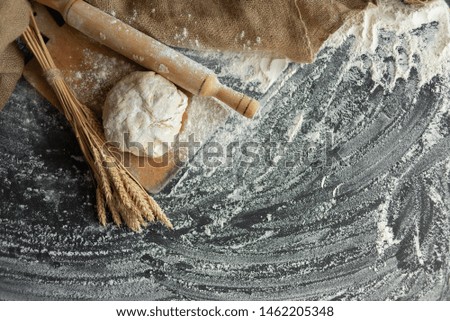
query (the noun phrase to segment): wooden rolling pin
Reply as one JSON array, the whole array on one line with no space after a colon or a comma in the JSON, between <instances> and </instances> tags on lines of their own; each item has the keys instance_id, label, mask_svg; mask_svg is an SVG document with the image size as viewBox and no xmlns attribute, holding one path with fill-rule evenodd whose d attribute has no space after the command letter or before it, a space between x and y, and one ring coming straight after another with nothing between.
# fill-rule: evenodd
<instances>
[{"instance_id":1,"label":"wooden rolling pin","mask_svg":"<svg viewBox=\"0 0 450 321\"><path fill-rule=\"evenodd\" d=\"M160 74L182 88L196 95L215 97L225 103L245 117L252 118L259 108L259 102L220 83L217 77L212 71L154 39L81 0L36 0L36 1L60 12L67 23L84 34L134 61L139 64Z\"/></svg>"}]
</instances>

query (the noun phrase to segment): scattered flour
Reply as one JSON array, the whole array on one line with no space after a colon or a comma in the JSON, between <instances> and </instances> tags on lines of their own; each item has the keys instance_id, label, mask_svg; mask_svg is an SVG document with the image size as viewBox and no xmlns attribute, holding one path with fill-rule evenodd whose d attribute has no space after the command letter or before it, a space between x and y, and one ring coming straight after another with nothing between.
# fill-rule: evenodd
<instances>
[{"instance_id":1,"label":"scattered flour","mask_svg":"<svg viewBox=\"0 0 450 321\"><path fill-rule=\"evenodd\" d=\"M422 84L429 82L433 77L439 74L447 74L449 70L450 52L450 18L448 6L444 0L433 1L425 6L408 6L398 1L380 0L378 6L373 6L349 21L327 40L323 47L340 47L350 36L354 36L355 40L351 48L355 63L363 64L362 56L368 56L373 79L376 84L380 84L390 89L394 88L396 80L400 78L407 79L412 69L417 69ZM435 30L425 37L417 32L426 25L431 25L436 26ZM393 57L395 61L393 67L385 61L383 57ZM392 75L387 82L386 74ZM383 42L383 37L391 37Z\"/></svg>"},{"instance_id":2,"label":"scattered flour","mask_svg":"<svg viewBox=\"0 0 450 321\"><path fill-rule=\"evenodd\" d=\"M287 138L289 143L291 143L300 130L303 123L303 114L302 112L294 118L292 125L289 129L287 133Z\"/></svg>"},{"instance_id":3,"label":"scattered flour","mask_svg":"<svg viewBox=\"0 0 450 321\"><path fill-rule=\"evenodd\" d=\"M444 298L448 277L446 261L448 254L448 203L445 197L447 192L436 182L436 188L423 188L435 205L432 219L428 222L419 241L419 226L413 226L414 244L399 254L407 265L401 268L394 256L389 256L379 274L372 272L375 264L371 254L373 228L355 220L343 221L355 205L352 199L340 198L332 216L323 216L328 212L319 208L317 198L299 197L298 191L304 189L309 193L312 185L289 185L291 172L303 179L298 169L277 173L268 179L272 193L259 196L260 184L247 195L245 186L254 184L266 168L262 166L237 177L236 189L230 174L214 175L207 179L201 175L191 176L187 170L167 199L160 195L164 207L183 225L183 216L190 217L174 237L163 234L153 244L155 230L151 229L137 236L112 228L98 231L87 214L90 208L87 200L76 212L63 210L52 215L51 210L37 222L29 213L8 216L9 208L18 199L4 197L1 222L7 233L1 233L1 242L8 251L19 259L3 256L6 276L12 280L5 293L22 288L25 279L10 271L17 271L38 283L38 287L27 287L36 291L24 291L24 295L57 299L130 298L172 299L178 293L188 299L325 299L402 299L415 298ZM424 23L431 24L436 18L424 13L425 8L409 9L394 1L381 1L382 8L370 9L362 18L367 24L340 30L326 45L336 47L352 33L356 38L350 65L364 67L360 62L361 54L370 56L374 80L388 88L399 78L406 77L412 68L420 68L419 75L424 84L437 73L446 72L448 52L445 40L448 35L448 23L442 1L431 3L429 9L438 18L439 32L431 35L430 53L420 47L424 43L410 32ZM389 219L397 212L397 200L392 198L394 185L388 187L382 194L383 202L372 214L376 217L377 249L380 254L406 238L403 234L395 235ZM204 113L209 108L215 108L213 99L198 97L190 106L193 116L197 111L209 126L188 119L183 137L190 133L215 129L213 113ZM395 57L395 77L388 83L382 76L385 65L378 49L387 50L386 56L396 52L396 46L379 42L380 28L392 33L405 50ZM235 74L243 80L254 79L265 81L263 73L259 68L262 58L247 58L247 62L256 66L253 78L238 68L240 55L229 61L238 69ZM67 184L69 192L92 186L69 171L51 181ZM115 70L97 54L98 62L93 69L81 72L87 79L98 76L98 82ZM25 194L41 196L43 184L28 180L22 186L30 185ZM289 119L290 132L286 135L293 138L303 122L299 119ZM254 134L266 135L272 129L267 122L259 121ZM44 248L48 256L46 260L30 265L28 261ZM434 122L426 143L436 140L439 122ZM79 198L78 192L61 197L61 208L68 208L74 203L64 203L64 199ZM235 139L247 132L240 121L232 133ZM371 199L369 186L367 192L361 189L352 194L359 197ZM80 257L85 262L96 262L95 269L84 268L78 263ZM54 281L55 270L50 266L55 263L62 264L58 280ZM301 110L305 128L309 120L308 105ZM414 249L421 266L417 269L409 255ZM45 166L44 162L33 161L33 170L39 172ZM19 166L22 176L29 178L28 166ZM320 187L327 188L333 179L325 176ZM413 215L405 210L405 222L416 220ZM280 109L291 110L292 96ZM274 114L280 124L287 122L283 114ZM211 189L219 187L232 190L227 196L221 191ZM450 166L448 162L441 176L448 177ZM5 112L23 112L24 108L11 108ZM303 83L297 79L290 94ZM46 113L38 113L36 119L48 124L42 117ZM419 18L419 22L408 16L406 10ZM23 154L36 153L27 146ZM39 125L33 133L41 133L43 127ZM262 228L253 224L259 218ZM261 209L271 210L266 217ZM264 203L265 199L273 199L273 203ZM337 224L328 230L329 222ZM371 31L365 35L363 27ZM311 139L321 138L311 134Z\"/></svg>"},{"instance_id":4,"label":"scattered flour","mask_svg":"<svg viewBox=\"0 0 450 321\"><path fill-rule=\"evenodd\" d=\"M209 51L203 50L198 40L194 40L196 48L201 49L194 52L190 52L191 56L204 63L209 62L213 65L219 65L221 69L215 70L218 76L222 78L231 78L236 80L233 86L242 90L247 90L264 94L277 80L289 66L290 60L286 58L275 58L268 54L259 52L229 52ZM257 37L258 41L261 42L261 38Z\"/></svg>"},{"instance_id":5,"label":"scattered flour","mask_svg":"<svg viewBox=\"0 0 450 321\"><path fill-rule=\"evenodd\" d=\"M103 100L109 90L116 83L125 75L136 70L135 66L122 59L113 56L109 56L86 48L83 51L83 63L80 70L66 72L66 80L82 103L92 107L98 112L100 112L99 107L103 105Z\"/></svg>"},{"instance_id":6,"label":"scattered flour","mask_svg":"<svg viewBox=\"0 0 450 321\"><path fill-rule=\"evenodd\" d=\"M181 31L175 34L174 39L178 41L179 42L181 42L187 39L188 37L188 31L186 27L182 28L181 27Z\"/></svg>"},{"instance_id":7,"label":"scattered flour","mask_svg":"<svg viewBox=\"0 0 450 321\"><path fill-rule=\"evenodd\" d=\"M267 91L270 87L278 78L288 66L290 62L287 58L273 58L267 55L259 53L247 54L242 54L222 53L223 58L226 62L219 75L223 77L230 76L230 75L239 78L244 84L255 83L258 88L258 91L263 93Z\"/></svg>"},{"instance_id":8,"label":"scattered flour","mask_svg":"<svg viewBox=\"0 0 450 321\"><path fill-rule=\"evenodd\" d=\"M219 77L236 79L238 83L234 85L242 90L248 90L260 93L266 93L269 89L288 67L290 60L285 58L274 58L267 54L257 52L253 53L198 51L193 55L198 59L206 61L220 61L220 70L216 72ZM199 43L196 47L201 47Z\"/></svg>"},{"instance_id":9,"label":"scattered flour","mask_svg":"<svg viewBox=\"0 0 450 321\"><path fill-rule=\"evenodd\" d=\"M425 84L438 74L448 73L448 69L450 58L450 23L448 6L444 0L437 0L430 3L426 6L409 6L398 1L380 0L378 6L372 6L362 13L349 20L325 42L322 48L330 47L338 49L351 36L355 37L352 47L353 58L348 68L355 66L361 69L369 68L376 84L382 85L388 89L394 89L396 80L400 78L407 79L412 69L417 69L421 79L421 84ZM265 93L287 68L290 62L287 58L275 58L270 55L257 52L236 53L230 52L211 52L205 51L198 55L207 59L220 58L222 67L219 77L234 77L240 80L244 89L250 84L255 84L254 90L261 93ZM418 30L429 24L436 25L436 32L431 32L426 37L418 34ZM236 40L241 40L245 38L245 32L243 31L236 36ZM385 61L386 56L394 58L393 66ZM175 36L182 39L185 33L184 29ZM261 37L257 37L255 43L262 43ZM389 33L390 39L382 40Z\"/></svg>"},{"instance_id":10,"label":"scattered flour","mask_svg":"<svg viewBox=\"0 0 450 321\"><path fill-rule=\"evenodd\" d=\"M388 194L385 202L378 207L378 220L377 224L378 232L378 236L376 245L377 251L380 255L384 253L385 250L394 244L398 243L394 238L394 234L392 228L388 223L390 198Z\"/></svg>"},{"instance_id":11,"label":"scattered flour","mask_svg":"<svg viewBox=\"0 0 450 321\"><path fill-rule=\"evenodd\" d=\"M228 109L223 107L222 103L215 99L209 97L193 96L186 111L187 117L178 137L178 142L185 144L186 143L194 144L198 149L226 120L228 117L229 113ZM178 146L175 144L174 148L179 149L181 160L188 160L187 149L183 147ZM197 145L198 142L201 145Z\"/></svg>"}]
</instances>

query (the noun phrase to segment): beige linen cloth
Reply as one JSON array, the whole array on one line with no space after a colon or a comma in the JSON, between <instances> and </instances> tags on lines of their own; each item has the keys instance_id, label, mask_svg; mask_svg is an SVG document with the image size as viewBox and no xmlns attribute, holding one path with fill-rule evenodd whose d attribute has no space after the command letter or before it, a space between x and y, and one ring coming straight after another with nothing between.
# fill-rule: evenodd
<instances>
[{"instance_id":1,"label":"beige linen cloth","mask_svg":"<svg viewBox=\"0 0 450 321\"><path fill-rule=\"evenodd\" d=\"M238 51L255 51L266 52L281 57L287 57L296 62L311 62L324 41L343 24L348 17L364 9L370 4L376 4L376 0L86 0L91 4L124 21L143 32L150 35L168 45L187 48ZM29 20L30 5L27 0L0 0L0 109L4 106L22 73L23 67L23 58L15 43L28 24ZM427 1L421 0L404 0L410 3L422 3Z\"/></svg>"}]
</instances>

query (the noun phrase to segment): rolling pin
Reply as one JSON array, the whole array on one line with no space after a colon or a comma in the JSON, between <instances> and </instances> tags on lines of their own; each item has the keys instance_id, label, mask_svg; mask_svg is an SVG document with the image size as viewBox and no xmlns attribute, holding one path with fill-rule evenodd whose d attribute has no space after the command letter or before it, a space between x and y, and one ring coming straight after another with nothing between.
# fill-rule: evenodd
<instances>
[{"instance_id":1,"label":"rolling pin","mask_svg":"<svg viewBox=\"0 0 450 321\"><path fill-rule=\"evenodd\" d=\"M56 10L62 15L67 24L93 39L134 61L145 68L153 70L187 91L195 95L215 97L245 117L252 118L259 108L259 102L220 83L214 72L149 36L81 0L35 0L40 3Z\"/></svg>"}]
</instances>

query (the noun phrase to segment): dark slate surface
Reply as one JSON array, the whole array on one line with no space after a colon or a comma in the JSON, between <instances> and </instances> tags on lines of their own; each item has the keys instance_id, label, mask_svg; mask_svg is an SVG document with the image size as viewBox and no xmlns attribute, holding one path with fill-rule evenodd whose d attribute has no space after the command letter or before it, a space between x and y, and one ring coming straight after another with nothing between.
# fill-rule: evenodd
<instances>
[{"instance_id":1,"label":"dark slate surface","mask_svg":"<svg viewBox=\"0 0 450 321\"><path fill-rule=\"evenodd\" d=\"M155 225L138 234L110 225L105 228L99 227L95 217L93 181L75 140L64 118L21 79L0 118L0 299L314 299L449 299L449 273L450 143L448 101L450 92L444 78L438 76L424 86L418 86L418 73L413 71L408 80L398 79L392 93L374 84L368 70L346 69L347 77L340 77L342 62L348 59L350 39L339 50L325 50L314 64L301 67L292 65L284 74L284 84L279 83L263 98L267 102L259 118L250 124L234 116L212 139L223 143L251 140L262 146L275 145L274 156L265 154L257 164L249 164L246 156L238 152L231 157L232 166L209 167L201 162L200 152L156 198L172 219L176 229L172 233ZM301 112L304 120L300 133L288 142L286 136L293 121Z\"/></svg>"}]
</instances>

